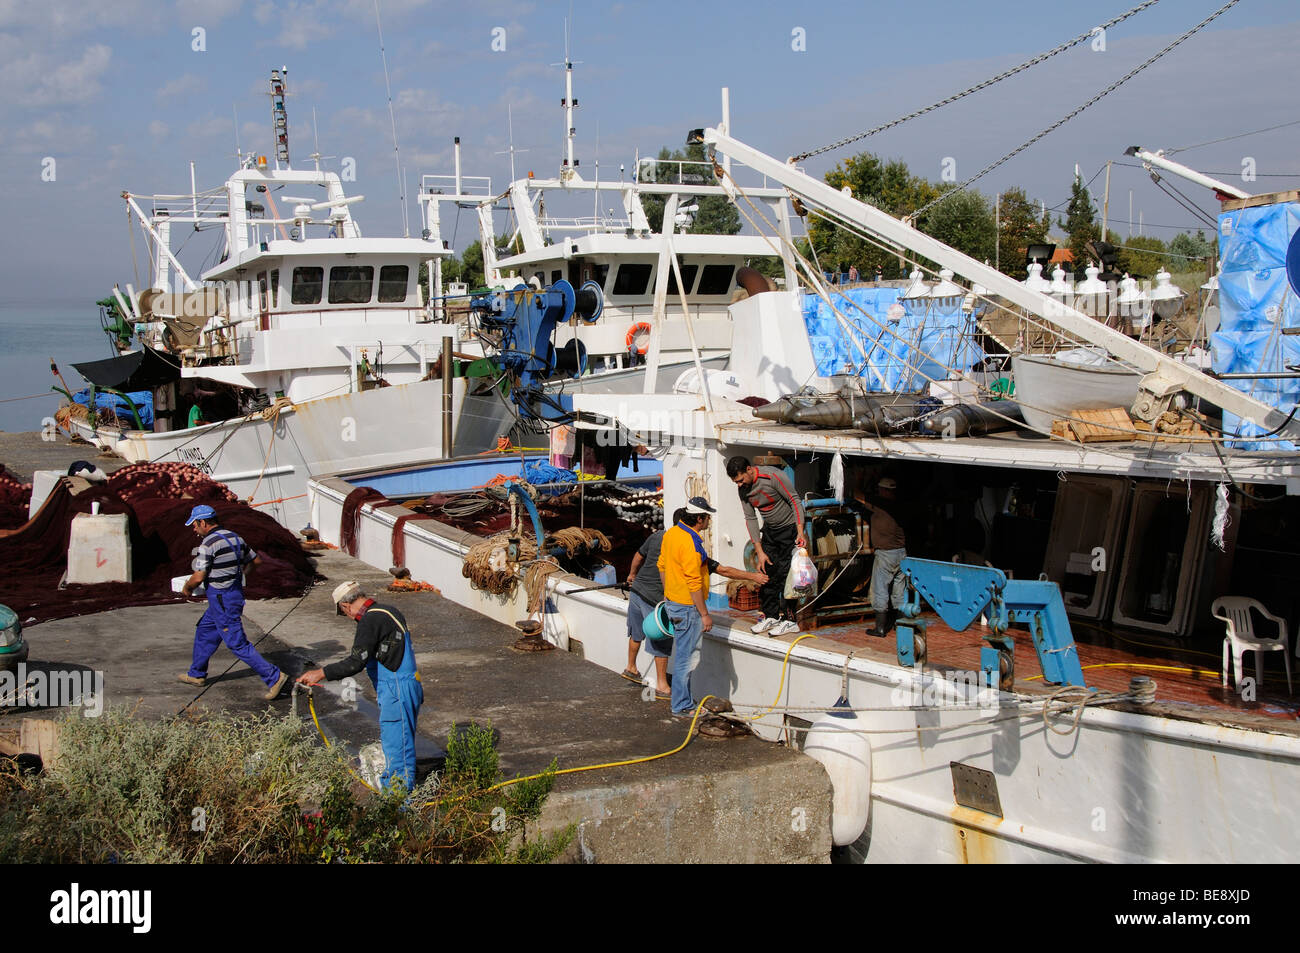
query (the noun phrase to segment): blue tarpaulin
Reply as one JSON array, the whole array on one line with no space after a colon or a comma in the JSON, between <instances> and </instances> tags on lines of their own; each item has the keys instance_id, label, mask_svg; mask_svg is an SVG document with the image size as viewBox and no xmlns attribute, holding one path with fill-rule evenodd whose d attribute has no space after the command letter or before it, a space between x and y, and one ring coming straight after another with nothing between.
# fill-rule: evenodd
<instances>
[{"instance_id":1,"label":"blue tarpaulin","mask_svg":"<svg viewBox=\"0 0 1300 953\"><path fill-rule=\"evenodd\" d=\"M1285 372L1288 365L1300 364L1300 338L1282 335L1282 329L1300 327L1300 300L1287 283L1285 257L1292 236L1300 226L1300 203L1289 202L1222 213L1219 217L1220 262L1219 297L1221 320L1219 330L1211 335L1212 369L1217 373ZM1300 378L1236 379L1227 383L1265 403L1288 413L1300 400ZM1265 433L1269 428L1224 412L1224 431L1248 437ZM1247 440L1230 441L1230 445L1242 449L1295 450L1294 442Z\"/></svg>"},{"instance_id":2,"label":"blue tarpaulin","mask_svg":"<svg viewBox=\"0 0 1300 953\"><path fill-rule=\"evenodd\" d=\"M123 423L134 426L135 419L127 402L119 395L97 390L95 404L96 410L112 410ZM144 427L152 427L154 420L152 391L136 391L125 394L135 406ZM90 388L85 388L73 395L73 400L84 406L89 406Z\"/></svg>"},{"instance_id":3,"label":"blue tarpaulin","mask_svg":"<svg viewBox=\"0 0 1300 953\"><path fill-rule=\"evenodd\" d=\"M949 366L965 372L986 356L973 339L973 321L958 309L955 314L940 314L928 309L921 313L889 314L891 307L900 302L901 288L854 288L831 295L837 309L859 333L868 356L864 367L862 355L827 304L815 295L805 295L803 313L818 375L848 374L859 374L870 391L923 391L930 381L950 378Z\"/></svg>"}]
</instances>

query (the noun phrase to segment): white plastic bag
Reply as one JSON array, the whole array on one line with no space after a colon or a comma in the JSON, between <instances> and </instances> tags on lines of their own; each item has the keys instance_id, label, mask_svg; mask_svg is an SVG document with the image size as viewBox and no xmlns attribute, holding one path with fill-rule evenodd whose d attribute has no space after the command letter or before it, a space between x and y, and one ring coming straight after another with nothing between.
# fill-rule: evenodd
<instances>
[{"instance_id":1,"label":"white plastic bag","mask_svg":"<svg viewBox=\"0 0 1300 953\"><path fill-rule=\"evenodd\" d=\"M785 584L785 598L792 599L806 595L812 592L816 585L817 579L817 571L814 563L808 555L806 549L800 547L796 551L791 561Z\"/></svg>"}]
</instances>

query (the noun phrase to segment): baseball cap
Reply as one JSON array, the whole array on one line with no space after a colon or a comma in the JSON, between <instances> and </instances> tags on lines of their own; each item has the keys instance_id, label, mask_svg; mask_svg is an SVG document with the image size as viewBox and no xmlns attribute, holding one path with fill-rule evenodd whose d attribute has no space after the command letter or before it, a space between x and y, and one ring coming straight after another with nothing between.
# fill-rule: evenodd
<instances>
[{"instance_id":1,"label":"baseball cap","mask_svg":"<svg viewBox=\"0 0 1300 953\"><path fill-rule=\"evenodd\" d=\"M334 603L336 607L336 615L344 615L339 605L344 602L351 602L361 595L362 590L358 583L354 581L347 581L342 583L333 590L332 597Z\"/></svg>"},{"instance_id":2,"label":"baseball cap","mask_svg":"<svg viewBox=\"0 0 1300 953\"><path fill-rule=\"evenodd\" d=\"M201 519L210 520L215 516L215 512L211 506L201 505L194 506L185 525L189 526Z\"/></svg>"},{"instance_id":3,"label":"baseball cap","mask_svg":"<svg viewBox=\"0 0 1300 953\"><path fill-rule=\"evenodd\" d=\"M886 477L879 480L878 485L878 489L897 489L898 483L892 478Z\"/></svg>"},{"instance_id":4,"label":"baseball cap","mask_svg":"<svg viewBox=\"0 0 1300 953\"><path fill-rule=\"evenodd\" d=\"M706 514L713 514L717 511L702 497L697 496L690 499L687 504L686 509L688 513L695 514L705 513Z\"/></svg>"}]
</instances>

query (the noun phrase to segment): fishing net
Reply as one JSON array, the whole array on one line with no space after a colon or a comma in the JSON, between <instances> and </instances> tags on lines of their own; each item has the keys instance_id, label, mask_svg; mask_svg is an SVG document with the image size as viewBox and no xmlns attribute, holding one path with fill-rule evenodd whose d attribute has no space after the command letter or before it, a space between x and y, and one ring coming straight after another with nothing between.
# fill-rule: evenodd
<instances>
[{"instance_id":1,"label":"fishing net","mask_svg":"<svg viewBox=\"0 0 1300 953\"><path fill-rule=\"evenodd\" d=\"M105 485L93 486L75 496L61 481L32 521L0 539L0 602L12 608L26 625L132 605L152 605L184 600L170 590L172 577L189 574L198 537L185 523L193 506L201 502L212 506L222 527L240 535L262 557L263 566L250 572L245 592L249 599L284 597L303 594L317 576L296 538L267 515L229 498L229 490L194 471L180 474L175 482L144 469L133 478L128 467L114 474ZM133 582L59 586L66 568L72 521L79 514L88 514L96 501L101 514L127 514L129 524Z\"/></svg>"}]
</instances>

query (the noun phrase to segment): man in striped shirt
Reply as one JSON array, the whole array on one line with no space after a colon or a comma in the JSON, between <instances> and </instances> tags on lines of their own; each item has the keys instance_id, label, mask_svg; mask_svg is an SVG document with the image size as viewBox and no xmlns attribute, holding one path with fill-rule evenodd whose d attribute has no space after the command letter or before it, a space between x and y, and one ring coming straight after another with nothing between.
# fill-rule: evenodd
<instances>
[{"instance_id":1,"label":"man in striped shirt","mask_svg":"<svg viewBox=\"0 0 1300 953\"><path fill-rule=\"evenodd\" d=\"M205 585L208 607L196 626L192 663L189 671L178 678L184 683L205 686L209 660L223 640L234 655L254 670L267 686L266 700L275 699L287 680L287 674L265 660L248 641L242 625L242 612L244 607L243 578L245 567L256 568L262 564L260 556L237 534L220 528L214 509L207 505L197 505L192 510L187 523L201 539L193 565L194 571L181 590L189 598L198 586Z\"/></svg>"},{"instance_id":2,"label":"man in striped shirt","mask_svg":"<svg viewBox=\"0 0 1300 953\"><path fill-rule=\"evenodd\" d=\"M784 597L785 584L794 550L805 546L803 527L805 520L803 508L786 477L778 468L752 465L745 456L733 456L726 462L727 476L736 484L746 518L747 529L755 550L758 571L767 573L770 581L760 589L764 617L750 629L755 634L767 632L772 636L782 636L799 630L790 604ZM759 515L762 519L760 535Z\"/></svg>"}]
</instances>

